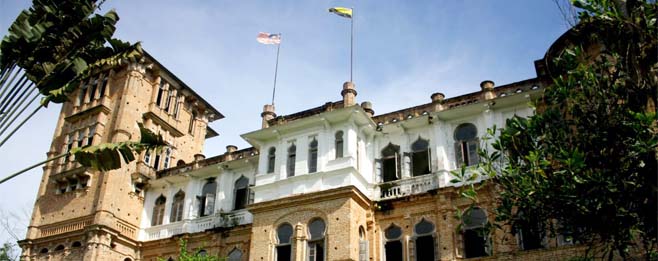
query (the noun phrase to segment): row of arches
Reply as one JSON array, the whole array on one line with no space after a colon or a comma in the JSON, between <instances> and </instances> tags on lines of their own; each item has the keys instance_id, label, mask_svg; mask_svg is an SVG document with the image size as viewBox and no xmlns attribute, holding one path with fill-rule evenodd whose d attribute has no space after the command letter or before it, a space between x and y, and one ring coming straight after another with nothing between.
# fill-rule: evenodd
<instances>
[{"instance_id":1,"label":"row of arches","mask_svg":"<svg viewBox=\"0 0 658 261\"><path fill-rule=\"evenodd\" d=\"M380 158L375 161L379 168L382 182L388 182L397 180L401 178L402 166L402 155L409 159L410 173L412 177L424 175L431 173L432 169L432 159L429 139L424 139L420 136L411 144L409 152L401 154L400 146L392 143L391 142L381 150ZM463 123L456 128L454 134L455 145L456 165L460 166L464 165L468 166L476 164L479 162L477 153L479 141L477 137L477 128L472 123Z\"/></svg>"},{"instance_id":2,"label":"row of arches","mask_svg":"<svg viewBox=\"0 0 658 261\"><path fill-rule=\"evenodd\" d=\"M308 154L307 167L308 173L313 173L318 171L318 142L316 137L313 137L308 145ZM287 149L286 160L286 174L289 178L295 175L295 167L297 155L297 147L293 141ZM343 131L337 131L334 135L334 140L335 158L342 158L344 149L344 135ZM276 166L276 147L271 147L268 149L266 170L267 173L274 173Z\"/></svg>"},{"instance_id":3,"label":"row of arches","mask_svg":"<svg viewBox=\"0 0 658 261\"><path fill-rule=\"evenodd\" d=\"M214 214L216 194L217 192L217 181L213 178L209 178L203 186L201 191L201 195L197 196L198 212L200 217ZM242 176L234 182L234 194L233 209L236 210L244 209L248 203L249 193L249 179L243 176ZM169 223L177 222L183 220L183 215L185 207L185 193L181 188L173 197L169 219ZM151 221L152 226L162 225L164 221L167 198L162 194L155 200L152 212Z\"/></svg>"},{"instance_id":4,"label":"row of arches","mask_svg":"<svg viewBox=\"0 0 658 261\"><path fill-rule=\"evenodd\" d=\"M325 261L325 252L326 246L325 244L326 224L324 220L320 218L314 218L307 224L307 259L311 261ZM275 254L275 260L280 261L287 261L291 260L292 254L292 244L293 228L291 224L287 223L282 223L277 228L275 237L276 241Z\"/></svg>"}]
</instances>

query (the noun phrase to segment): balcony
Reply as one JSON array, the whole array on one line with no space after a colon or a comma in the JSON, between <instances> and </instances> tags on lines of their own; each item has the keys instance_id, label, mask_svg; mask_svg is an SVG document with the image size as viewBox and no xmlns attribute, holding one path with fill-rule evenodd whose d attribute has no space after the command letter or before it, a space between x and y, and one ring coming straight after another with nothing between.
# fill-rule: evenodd
<instances>
[{"instance_id":1,"label":"balcony","mask_svg":"<svg viewBox=\"0 0 658 261\"><path fill-rule=\"evenodd\" d=\"M173 223L146 228L142 229L140 239L144 241L148 241L161 239L184 233L193 233L202 232L209 229L220 228L230 228L240 225L251 224L253 221L253 215L246 210L238 210L227 213L217 213L213 215L193 219L189 219Z\"/></svg>"},{"instance_id":2,"label":"balcony","mask_svg":"<svg viewBox=\"0 0 658 261\"><path fill-rule=\"evenodd\" d=\"M380 193L376 200L385 200L398 198L416 194L420 194L436 188L442 187L443 176L441 172L436 172L429 174L410 178L381 183L378 185L379 189L374 193Z\"/></svg>"}]
</instances>

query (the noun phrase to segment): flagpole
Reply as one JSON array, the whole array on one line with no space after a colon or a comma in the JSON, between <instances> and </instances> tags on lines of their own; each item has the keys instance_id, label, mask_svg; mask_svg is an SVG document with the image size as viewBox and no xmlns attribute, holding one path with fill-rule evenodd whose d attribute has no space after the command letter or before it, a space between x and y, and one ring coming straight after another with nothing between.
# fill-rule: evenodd
<instances>
[{"instance_id":1,"label":"flagpole","mask_svg":"<svg viewBox=\"0 0 658 261\"><path fill-rule=\"evenodd\" d=\"M277 50L275 68L274 83L272 97L272 105L274 105L275 94L277 77L278 71L278 66L280 47L281 43L279 42L277 45ZM281 38L281 33L279 33L279 38Z\"/></svg>"},{"instance_id":2,"label":"flagpole","mask_svg":"<svg viewBox=\"0 0 658 261\"><path fill-rule=\"evenodd\" d=\"M353 40L354 24L354 20L355 18L354 13L354 9L352 6L352 16L350 20L351 20L351 28L350 47L350 82L353 82Z\"/></svg>"}]
</instances>

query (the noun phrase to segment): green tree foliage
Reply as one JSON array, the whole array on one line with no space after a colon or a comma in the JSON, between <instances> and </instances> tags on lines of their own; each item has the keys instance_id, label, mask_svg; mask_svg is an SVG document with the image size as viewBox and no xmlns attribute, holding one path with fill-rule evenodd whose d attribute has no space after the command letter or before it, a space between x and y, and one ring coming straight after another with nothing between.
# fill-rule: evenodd
<instances>
[{"instance_id":1,"label":"green tree foliage","mask_svg":"<svg viewBox=\"0 0 658 261\"><path fill-rule=\"evenodd\" d=\"M514 229L532 227L539 233L570 235L575 241L589 244L591 256L630 259L631 253L643 253L649 260L657 245L657 229L658 129L655 104L658 87L658 28L656 23L658 6L654 1L636 1L579 0L573 4L580 9L578 24L570 30L568 39L561 39L568 44L547 52L547 67L553 82L545 91L534 116L527 118L516 117L507 121L505 128L498 132L495 128L489 131L490 137L496 137L489 150L481 151L482 162L475 175L488 175L499 190L499 198L496 213L496 226L509 225ZM462 194L477 203L476 185L462 187ZM454 182L463 182L473 178L463 173L457 173Z\"/></svg>"},{"instance_id":2,"label":"green tree foliage","mask_svg":"<svg viewBox=\"0 0 658 261\"><path fill-rule=\"evenodd\" d=\"M201 249L196 249L192 252L189 252L187 248L187 243L184 239L180 239L179 244L179 255L177 260L182 261L225 261L227 258L216 256L217 255L212 255L206 252L201 252ZM158 258L159 261L166 261L166 258Z\"/></svg>"},{"instance_id":3,"label":"green tree foliage","mask_svg":"<svg viewBox=\"0 0 658 261\"><path fill-rule=\"evenodd\" d=\"M17 260L17 253L15 253L12 243L6 242L0 248L0 261L13 261Z\"/></svg>"}]
</instances>

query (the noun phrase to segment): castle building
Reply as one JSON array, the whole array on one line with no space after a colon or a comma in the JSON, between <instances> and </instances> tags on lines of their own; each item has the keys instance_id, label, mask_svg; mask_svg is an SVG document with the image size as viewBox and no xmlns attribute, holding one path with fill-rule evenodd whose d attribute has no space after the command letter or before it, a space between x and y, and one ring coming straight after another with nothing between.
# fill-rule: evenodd
<instances>
[{"instance_id":1,"label":"castle building","mask_svg":"<svg viewBox=\"0 0 658 261\"><path fill-rule=\"evenodd\" d=\"M84 83L62 108L48 157L59 155L75 147L139 139L138 121L164 137L170 146L160 151L142 152L138 159L116 170L101 172L82 167L71 157L52 162L45 167L27 236L21 243L23 260L178 260L180 240L186 241L189 251L224 256L231 260L456 260L469 258L554 260L573 255L577 249L566 237L541 238L518 229L515 235L496 230L490 237L478 233L486 221L494 219L491 209L495 200L495 188L484 187L479 208L466 213L463 220L455 219L455 212L471 204L457 194L459 184L451 183L451 172L478 163L477 149L484 144L487 127L505 126L505 120L515 115L528 116L534 113L529 103L541 95L545 82L538 77L496 87L492 81L482 81L480 91L449 98L440 93L431 94L427 103L383 114L375 114L372 102L357 102L357 87L349 81L336 91L343 99L289 115L277 115L273 105L265 105L261 115L262 128L240 135L253 147L241 149L228 145L224 154L206 158L201 153L205 139L218 135L207 124L224 116L146 52L143 59L107 69Z\"/></svg>"}]
</instances>

